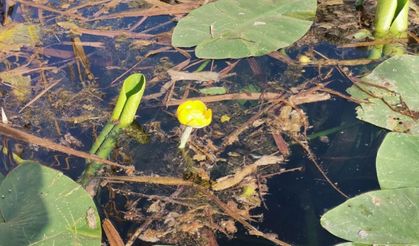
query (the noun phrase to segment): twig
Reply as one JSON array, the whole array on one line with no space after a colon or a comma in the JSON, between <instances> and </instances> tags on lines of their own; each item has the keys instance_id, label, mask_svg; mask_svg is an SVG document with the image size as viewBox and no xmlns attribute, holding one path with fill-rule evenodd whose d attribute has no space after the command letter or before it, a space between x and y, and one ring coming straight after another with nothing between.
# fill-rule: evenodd
<instances>
[{"instance_id":1,"label":"twig","mask_svg":"<svg viewBox=\"0 0 419 246\"><path fill-rule=\"evenodd\" d=\"M198 7L202 4L198 2L193 2L191 3L180 4L174 5L170 5L167 7L160 7L145 9L136 10L132 10L106 15L95 18L90 19L89 21L93 21L100 20L120 18L129 17L148 16L171 15L178 15L185 14Z\"/></svg>"},{"instance_id":2,"label":"twig","mask_svg":"<svg viewBox=\"0 0 419 246\"><path fill-rule=\"evenodd\" d=\"M124 193L126 195L136 196L140 197L147 198L147 200L156 200L163 201L167 203L175 204L190 208L196 207L192 204L190 204L188 203L175 200L173 198L165 196L153 195L149 195L141 193L131 191L117 190L116 192L120 193Z\"/></svg>"},{"instance_id":3,"label":"twig","mask_svg":"<svg viewBox=\"0 0 419 246\"><path fill-rule=\"evenodd\" d=\"M290 246L289 244L283 241L282 241L271 235L268 235L260 231L244 219L240 215L230 208L215 195L208 190L204 188L199 186L194 186L197 188L209 198L209 200L215 202L220 209L225 213L243 225L249 232L249 234L261 237L266 239L278 245L286 246Z\"/></svg>"},{"instance_id":4,"label":"twig","mask_svg":"<svg viewBox=\"0 0 419 246\"><path fill-rule=\"evenodd\" d=\"M74 14L72 13L59 10L40 4L38 4L34 2L22 0L16 0L16 2L18 2L24 5L25 5L36 8L45 10L50 12L59 14L65 16L71 17L75 19L83 20L83 21L87 20L86 18L78 14Z\"/></svg>"},{"instance_id":5,"label":"twig","mask_svg":"<svg viewBox=\"0 0 419 246\"><path fill-rule=\"evenodd\" d=\"M106 37L113 38L120 36L123 36L128 38L141 39L150 39L154 37L155 37L155 35L149 34L132 32L128 30L107 30L89 29L77 26L77 25L73 23L63 22L59 22L58 25L65 29L69 30L74 33L77 34L87 34L97 36L102 36Z\"/></svg>"},{"instance_id":6,"label":"twig","mask_svg":"<svg viewBox=\"0 0 419 246\"><path fill-rule=\"evenodd\" d=\"M110 166L117 167L132 172L133 167L129 167L101 158L96 155L91 154L58 144L50 140L45 138L41 138L33 135L11 127L7 125L0 123L0 134L15 139L41 146L45 148L57 151L71 155L90 160L102 164L106 164Z\"/></svg>"},{"instance_id":7,"label":"twig","mask_svg":"<svg viewBox=\"0 0 419 246\"><path fill-rule=\"evenodd\" d=\"M250 128L252 124L264 114L270 110L276 108L278 105L278 103L272 103L274 104L270 104L260 111L254 115L248 120L238 128L232 132L226 137L225 138L219 150L219 152L223 151L226 147L237 141L238 141L238 136L243 132L249 128Z\"/></svg>"},{"instance_id":8,"label":"twig","mask_svg":"<svg viewBox=\"0 0 419 246\"><path fill-rule=\"evenodd\" d=\"M79 5L65 11L74 13L76 12L80 9L87 7L89 7L102 4L108 2L112 0L103 0L99 1L87 1L86 3L82 4Z\"/></svg>"},{"instance_id":9,"label":"twig","mask_svg":"<svg viewBox=\"0 0 419 246\"><path fill-rule=\"evenodd\" d=\"M364 65L369 64L372 62L374 62L374 60L368 59L355 59L345 60L325 59L320 59L315 61L313 61L305 64L303 65L312 66L333 66L337 65L352 66Z\"/></svg>"},{"instance_id":10,"label":"twig","mask_svg":"<svg viewBox=\"0 0 419 246\"><path fill-rule=\"evenodd\" d=\"M30 101L19 110L18 113L21 113L24 109L28 107L36 101L41 97L53 87L58 84L58 83L62 81L62 79L61 79L59 80L58 80L51 84L37 95Z\"/></svg>"},{"instance_id":11,"label":"twig","mask_svg":"<svg viewBox=\"0 0 419 246\"><path fill-rule=\"evenodd\" d=\"M329 88L321 88L320 91L326 92L333 95L346 99L346 100L354 102L358 104L364 103L368 103L368 101L364 100L360 100L352 97L350 96L344 95L344 94L337 91L333 90Z\"/></svg>"},{"instance_id":12,"label":"twig","mask_svg":"<svg viewBox=\"0 0 419 246\"><path fill-rule=\"evenodd\" d=\"M246 166L236 173L232 175L226 176L218 179L212 184L211 188L216 191L219 191L227 189L232 187L238 184L247 176L255 172L256 172L258 167L267 165L271 165L283 162L284 158L281 156L265 155L267 156L263 156L252 164Z\"/></svg>"},{"instance_id":13,"label":"twig","mask_svg":"<svg viewBox=\"0 0 419 246\"><path fill-rule=\"evenodd\" d=\"M303 143L292 135L289 136L300 145L306 152L309 158L318 170L323 177L330 185L333 189L334 189L340 194L347 199L351 198L350 197L341 191L330 179L323 170L317 161L315 156L314 154L307 145Z\"/></svg>"},{"instance_id":14,"label":"twig","mask_svg":"<svg viewBox=\"0 0 419 246\"><path fill-rule=\"evenodd\" d=\"M146 176L112 176L108 177L102 177L108 181L123 181L141 183L155 184L166 185L176 186L181 185L191 186L195 184L194 183L190 181L184 180L180 178L172 177L166 177Z\"/></svg>"},{"instance_id":15,"label":"twig","mask_svg":"<svg viewBox=\"0 0 419 246\"><path fill-rule=\"evenodd\" d=\"M234 100L258 100L262 98L266 100L272 100L279 99L284 94L280 93L276 93L269 92L265 93L236 93L220 95L209 96L201 97L195 97L183 99L171 100L167 102L167 106L172 106L179 105L188 100L200 100L206 103L217 102L221 101Z\"/></svg>"},{"instance_id":16,"label":"twig","mask_svg":"<svg viewBox=\"0 0 419 246\"><path fill-rule=\"evenodd\" d=\"M141 59L131 67L128 69L123 73L113 80L110 84L112 85L114 84L123 77L130 72L144 60L145 59Z\"/></svg>"},{"instance_id":17,"label":"twig","mask_svg":"<svg viewBox=\"0 0 419 246\"><path fill-rule=\"evenodd\" d=\"M129 31L133 32L134 30L146 21L148 17L141 17L141 19L135 24L131 27L130 26Z\"/></svg>"},{"instance_id":18,"label":"twig","mask_svg":"<svg viewBox=\"0 0 419 246\"><path fill-rule=\"evenodd\" d=\"M116 82L124 76L130 72L137 66L147 58L150 56L154 55L158 53L166 51L172 48L170 47L163 47L156 50L153 50L149 52L136 63L123 73L116 78L110 83L111 87L114 86L116 86Z\"/></svg>"},{"instance_id":19,"label":"twig","mask_svg":"<svg viewBox=\"0 0 419 246\"><path fill-rule=\"evenodd\" d=\"M130 238L126 244L125 246L132 246L135 241L145 230L153 221L155 219L161 217L162 213L162 212L166 206L166 204L165 202L162 206L161 211L148 217L146 221L140 226ZM183 190L182 188L178 189L169 197L172 198L177 197Z\"/></svg>"},{"instance_id":20,"label":"twig","mask_svg":"<svg viewBox=\"0 0 419 246\"><path fill-rule=\"evenodd\" d=\"M188 100L200 100L206 103L218 102L222 101L235 100L258 100L262 99L264 100L271 101L282 100L281 97L283 97L284 93L263 92L265 93L236 93L220 95L209 96L201 97L194 97L183 99L179 99L171 100L167 102L167 106L174 106L179 105ZM328 100L330 99L330 95L326 93L302 93L296 95L290 96L289 100L296 105L315 102Z\"/></svg>"},{"instance_id":21,"label":"twig","mask_svg":"<svg viewBox=\"0 0 419 246\"><path fill-rule=\"evenodd\" d=\"M110 246L124 246L124 245L123 241L118 232L113 225L109 219L105 218L102 224L103 230L109 242Z\"/></svg>"},{"instance_id":22,"label":"twig","mask_svg":"<svg viewBox=\"0 0 419 246\"><path fill-rule=\"evenodd\" d=\"M147 183L169 185L185 185L194 187L207 196L209 200L215 202L218 207L231 217L242 224L246 229L248 229L250 234L257 236L262 237L273 242L278 245L290 246L290 245L278 239L273 236L265 234L254 227L248 222L244 218L221 201L218 197L213 194L206 188L188 181L177 178L169 177L138 176L134 177L115 176L111 177L103 177L109 181L123 181L134 182ZM127 243L126 246L130 246L143 231L148 225L148 223L144 223L136 232ZM154 217L150 217L147 221L151 222Z\"/></svg>"},{"instance_id":23,"label":"twig","mask_svg":"<svg viewBox=\"0 0 419 246\"><path fill-rule=\"evenodd\" d=\"M285 173L297 171L302 171L303 169L303 167L296 167L298 168L294 168L281 170L279 172L271 173L266 175L260 176L263 178L269 178L273 176L278 175Z\"/></svg>"}]
</instances>

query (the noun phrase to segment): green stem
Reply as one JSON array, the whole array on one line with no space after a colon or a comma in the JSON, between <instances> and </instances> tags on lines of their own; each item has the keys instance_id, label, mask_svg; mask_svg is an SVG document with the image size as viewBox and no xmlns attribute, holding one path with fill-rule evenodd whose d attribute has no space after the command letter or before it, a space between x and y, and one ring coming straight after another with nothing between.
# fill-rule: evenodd
<instances>
[{"instance_id":1,"label":"green stem","mask_svg":"<svg viewBox=\"0 0 419 246\"><path fill-rule=\"evenodd\" d=\"M409 0L378 0L377 5L375 19L375 31L374 36L376 40L400 38L407 38L408 20ZM381 58L382 54L387 55L399 55L405 53L405 49L403 45L397 44L389 44L385 45L380 45L374 46L370 54L369 59L377 59Z\"/></svg>"},{"instance_id":2,"label":"green stem","mask_svg":"<svg viewBox=\"0 0 419 246\"><path fill-rule=\"evenodd\" d=\"M188 141L192 132L193 128L189 126L187 126L184 130L182 134L180 142L179 149L184 149L186 145L186 144Z\"/></svg>"},{"instance_id":3,"label":"green stem","mask_svg":"<svg viewBox=\"0 0 419 246\"><path fill-rule=\"evenodd\" d=\"M396 0L378 0L377 5L375 19L375 35L377 38L381 38L385 36L389 30L394 18L396 11L398 3L398 1Z\"/></svg>"},{"instance_id":4,"label":"green stem","mask_svg":"<svg viewBox=\"0 0 419 246\"><path fill-rule=\"evenodd\" d=\"M115 146L119 135L121 133L122 129L128 127L133 122L145 89L146 80L143 74L138 73L131 75L125 79L123 84L116 104L110 122L107 123L90 149L90 153L95 154L103 158L108 158ZM86 167L79 182L85 187L89 184L89 182L96 174L102 170L103 166L101 163L93 162L88 162Z\"/></svg>"},{"instance_id":5,"label":"green stem","mask_svg":"<svg viewBox=\"0 0 419 246\"><path fill-rule=\"evenodd\" d=\"M92 145L91 153L95 154L102 158L107 159L114 148L117 142L118 137L122 129L119 125L115 125L111 130L105 137L100 139L101 143L98 145L99 136L93 146ZM102 163L94 162L88 162L84 172L83 173L81 178L79 181L82 186L86 187L92 177L96 176L96 175L103 167ZM92 148L98 146L96 151L92 152Z\"/></svg>"}]
</instances>

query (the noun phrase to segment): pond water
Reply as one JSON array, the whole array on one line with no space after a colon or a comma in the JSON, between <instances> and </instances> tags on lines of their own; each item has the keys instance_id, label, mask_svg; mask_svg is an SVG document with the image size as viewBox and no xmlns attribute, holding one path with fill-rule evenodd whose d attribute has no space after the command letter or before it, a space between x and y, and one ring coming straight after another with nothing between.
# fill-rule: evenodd
<instances>
[{"instance_id":1,"label":"pond water","mask_svg":"<svg viewBox=\"0 0 419 246\"><path fill-rule=\"evenodd\" d=\"M126 38L112 38L96 35L82 34L82 42L100 42L103 48L85 47L91 70L95 77L95 86L84 86L80 81L80 74L72 56L65 57L40 56L33 58L60 69L33 75L33 91L39 93L45 85L45 81L63 80L32 105L19 112L35 93L23 101L16 100L8 87L1 87L2 104L13 125L40 137L45 137L80 150L87 151L109 116L122 81L119 77L128 70L144 73L149 82L145 96L160 92L163 85L169 81L166 71L185 60L198 61L190 51L190 58L173 49L167 49L145 58L146 53L168 46L162 35L161 44L145 45ZM252 224L263 232L278 234L280 239L295 245L331 245L342 241L324 230L319 223L320 215L346 200L328 184L302 148L295 144L290 146L291 152L287 162L281 166L286 169L297 168L301 170L273 176L267 183L269 190L261 207L251 210L251 215L262 215L263 219ZM306 112L311 127L308 131L308 135L332 129L331 133L310 139L309 145L321 166L331 180L345 193L351 197L364 192L378 188L375 172L375 154L385 132L356 119L355 104L334 96L331 100L306 104L300 107ZM327 74L328 87L342 93L351 85L351 81L341 73L342 68L347 74L362 75L371 70L375 65L349 66L293 65L268 56L264 56L249 60L243 58L230 73L235 73L214 84L178 82L174 91L176 97L180 99L188 87L190 95L199 96L197 90L206 86L223 86L230 92L278 92L288 90L312 79L320 81ZM120 162L133 164L139 174L152 174L181 176L185 165L177 149L179 134L179 125L174 116L176 107L165 107L162 103L166 90L162 95L142 102L135 121L149 136L136 142L124 135L110 158ZM277 150L268 128L257 127L244 132L243 140L230 146L219 154L221 168L208 171L213 178L224 176L223 170L231 171L230 165L240 165ZM215 145L219 145L227 134L241 125L261 107L258 101L226 101L209 104L214 112L214 124L211 129L199 130L195 138L211 139ZM340 48L324 39L320 42L306 40L284 50L287 56L296 62L302 54L339 60L365 58L369 55L367 48ZM9 139L9 146L19 143L23 146L23 158L34 159L60 170L73 179L77 179L84 169L84 160ZM124 222L118 211L127 210L126 203L137 199L114 198L115 207L110 206L110 194L105 192L97 201L103 217L113 218L114 222L124 239L138 226L138 222ZM72 52L71 42L72 34L58 30L51 19L45 19L43 31L43 47ZM131 32L146 32L150 34L160 34L170 30L175 24L170 17L149 17ZM243 228L238 227L239 232L231 239L219 234L218 245L271 245L270 242L247 235ZM108 25L114 30L130 28L141 19L135 17L85 24L90 28ZM171 188L158 188L147 185L132 185L118 187L150 195L156 193L167 196L175 191ZM208 64L204 70L222 71L236 60L220 60ZM0 169L5 174L15 165L3 156ZM11 63L23 65L29 60L27 56L20 61L9 58ZM219 122L222 115L230 115L231 121L225 124ZM199 68L199 63L185 70L191 72ZM147 203L145 199L136 205L137 209ZM309 34L316 36L317 28ZM201 163L200 168L209 167Z\"/></svg>"}]
</instances>

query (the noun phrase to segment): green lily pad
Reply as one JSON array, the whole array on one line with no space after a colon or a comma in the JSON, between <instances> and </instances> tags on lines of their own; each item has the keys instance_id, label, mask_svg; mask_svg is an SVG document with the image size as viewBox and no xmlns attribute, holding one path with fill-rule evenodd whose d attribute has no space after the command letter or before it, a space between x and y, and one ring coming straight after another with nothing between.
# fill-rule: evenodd
<instances>
[{"instance_id":1,"label":"green lily pad","mask_svg":"<svg viewBox=\"0 0 419 246\"><path fill-rule=\"evenodd\" d=\"M397 132L401 132L419 135L419 71L417 67L419 63L419 56L404 55L390 58L379 65L374 69L372 73L364 77L361 82L349 88L348 91L354 98L367 101L357 107L357 117L362 120L386 129Z\"/></svg>"},{"instance_id":2,"label":"green lily pad","mask_svg":"<svg viewBox=\"0 0 419 246\"><path fill-rule=\"evenodd\" d=\"M377 174L380 185L382 189L388 189L406 187L419 187L419 136L414 136L406 134L394 133L388 133L385 138L379 149L376 162Z\"/></svg>"},{"instance_id":3,"label":"green lily pad","mask_svg":"<svg viewBox=\"0 0 419 246\"><path fill-rule=\"evenodd\" d=\"M336 236L356 243L393 245L394 244L404 244L417 245L419 242L419 188L399 188L401 189L381 190L365 193L350 199L323 215L320 221L323 227Z\"/></svg>"},{"instance_id":4,"label":"green lily pad","mask_svg":"<svg viewBox=\"0 0 419 246\"><path fill-rule=\"evenodd\" d=\"M284 47L288 46L299 39L309 30L315 15L317 3L315 0L297 0L293 1L273 0L259 0L256 2L253 0L219 0L215 2L207 4L189 13L187 17L181 19L174 30L172 38L172 45L176 47L188 47L197 46L195 52L197 57L202 58L220 59L225 58L238 58L263 55Z\"/></svg>"},{"instance_id":5,"label":"green lily pad","mask_svg":"<svg viewBox=\"0 0 419 246\"><path fill-rule=\"evenodd\" d=\"M27 162L17 167L9 173L0 185L0 209L2 217L0 219L0 245L5 242L10 246L33 245L101 245L101 226L99 217L93 200L81 186L60 172L33 162Z\"/></svg>"}]
</instances>

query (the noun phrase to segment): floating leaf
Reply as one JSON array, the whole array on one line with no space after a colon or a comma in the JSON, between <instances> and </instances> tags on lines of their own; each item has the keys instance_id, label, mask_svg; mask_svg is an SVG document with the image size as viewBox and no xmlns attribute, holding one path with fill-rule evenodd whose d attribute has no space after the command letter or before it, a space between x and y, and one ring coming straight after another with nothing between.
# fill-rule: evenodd
<instances>
[{"instance_id":1,"label":"floating leaf","mask_svg":"<svg viewBox=\"0 0 419 246\"><path fill-rule=\"evenodd\" d=\"M321 219L321 225L334 235L356 243L379 244L406 244L417 245L419 242L419 188L400 188L402 189L381 190L369 192L350 199L323 215Z\"/></svg>"},{"instance_id":2,"label":"floating leaf","mask_svg":"<svg viewBox=\"0 0 419 246\"><path fill-rule=\"evenodd\" d=\"M10 172L0 185L0 209L2 217L0 221L0 242L6 242L9 246L33 245L101 245L101 229L100 220L93 200L81 186L58 171L35 163L26 162Z\"/></svg>"},{"instance_id":3,"label":"floating leaf","mask_svg":"<svg viewBox=\"0 0 419 246\"><path fill-rule=\"evenodd\" d=\"M388 133L385 138L379 149L376 162L377 174L380 185L382 189L388 189L406 187L419 187L419 136L414 136L406 134L394 133Z\"/></svg>"},{"instance_id":4,"label":"floating leaf","mask_svg":"<svg viewBox=\"0 0 419 246\"><path fill-rule=\"evenodd\" d=\"M206 95L218 95L225 94L227 93L227 89L224 87L209 87L207 88L199 89L199 92Z\"/></svg>"},{"instance_id":5,"label":"floating leaf","mask_svg":"<svg viewBox=\"0 0 419 246\"><path fill-rule=\"evenodd\" d=\"M419 71L417 68L419 61L419 56L404 55L404 56L393 57L385 61L376 67L371 74L363 78L361 82L349 88L348 91L354 98L369 101L357 107L357 117L360 119L383 128L398 132L407 132L411 134L419 135L419 123L418 119L419 105Z\"/></svg>"},{"instance_id":6,"label":"floating leaf","mask_svg":"<svg viewBox=\"0 0 419 246\"><path fill-rule=\"evenodd\" d=\"M35 46L39 41L39 37L40 29L38 25L29 25L21 23L13 24L4 27L0 27L0 51L5 52L15 50L19 50L23 46Z\"/></svg>"},{"instance_id":7,"label":"floating leaf","mask_svg":"<svg viewBox=\"0 0 419 246\"><path fill-rule=\"evenodd\" d=\"M190 12L188 16L180 20L173 33L172 40L172 45L176 47L188 47L197 46L195 51L197 57L204 58L218 59L227 58L238 58L263 55L284 47L288 46L299 39L309 30L315 15L317 3L315 0L297 0L293 1L273 0L258 0L257 3L253 0L219 0L213 3L210 3Z\"/></svg>"}]
</instances>

